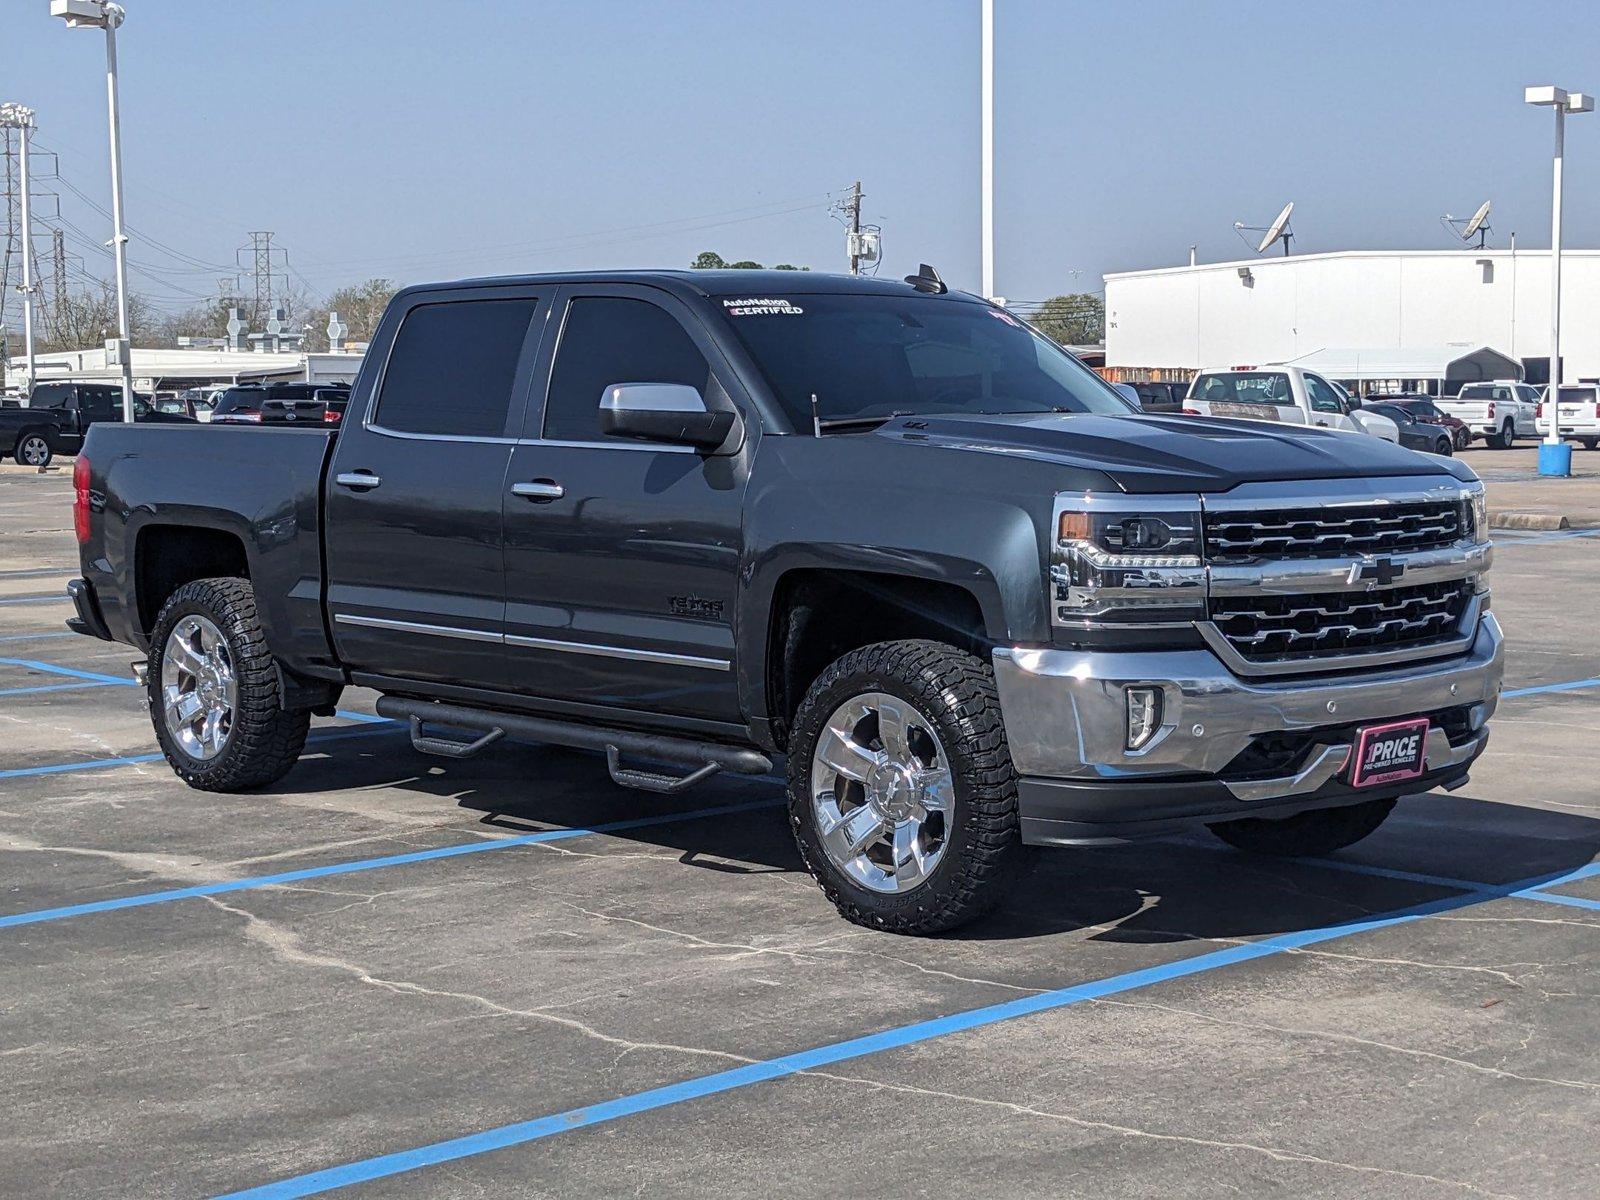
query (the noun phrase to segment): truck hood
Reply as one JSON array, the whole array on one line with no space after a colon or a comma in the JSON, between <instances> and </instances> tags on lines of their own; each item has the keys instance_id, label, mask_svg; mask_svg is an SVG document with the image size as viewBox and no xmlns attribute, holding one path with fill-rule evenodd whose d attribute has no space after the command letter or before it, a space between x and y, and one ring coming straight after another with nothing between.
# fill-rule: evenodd
<instances>
[{"instance_id":1,"label":"truck hood","mask_svg":"<svg viewBox=\"0 0 1600 1200\"><path fill-rule=\"evenodd\" d=\"M1366 434L1231 419L1152 415L1106 416L1083 414L1016 414L987 416L942 415L901 417L878 428L876 436L941 447L1048 461L1105 474L1127 493L1223 492L1245 482L1443 474L1470 480L1472 472L1448 459L1433 459Z\"/></svg>"}]
</instances>

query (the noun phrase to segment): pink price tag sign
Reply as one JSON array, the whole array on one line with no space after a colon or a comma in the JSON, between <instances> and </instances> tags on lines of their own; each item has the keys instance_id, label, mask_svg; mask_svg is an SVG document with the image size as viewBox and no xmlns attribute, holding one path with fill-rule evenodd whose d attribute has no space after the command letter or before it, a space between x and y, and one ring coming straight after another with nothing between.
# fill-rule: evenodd
<instances>
[{"instance_id":1,"label":"pink price tag sign","mask_svg":"<svg viewBox=\"0 0 1600 1200\"><path fill-rule=\"evenodd\" d=\"M1353 787L1366 787L1418 778L1426 769L1425 745L1431 722L1425 717L1363 728L1358 732L1353 755L1350 781Z\"/></svg>"}]
</instances>

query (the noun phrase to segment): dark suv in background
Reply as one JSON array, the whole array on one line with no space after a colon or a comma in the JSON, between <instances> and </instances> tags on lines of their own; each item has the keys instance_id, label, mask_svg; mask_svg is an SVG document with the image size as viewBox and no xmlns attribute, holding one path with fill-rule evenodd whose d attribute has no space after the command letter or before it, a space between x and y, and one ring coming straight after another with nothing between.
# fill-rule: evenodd
<instances>
[{"instance_id":1,"label":"dark suv in background","mask_svg":"<svg viewBox=\"0 0 1600 1200\"><path fill-rule=\"evenodd\" d=\"M211 415L211 424L279 424L335 425L340 422L350 394L348 385L297 383L242 384L229 389L220 396Z\"/></svg>"}]
</instances>

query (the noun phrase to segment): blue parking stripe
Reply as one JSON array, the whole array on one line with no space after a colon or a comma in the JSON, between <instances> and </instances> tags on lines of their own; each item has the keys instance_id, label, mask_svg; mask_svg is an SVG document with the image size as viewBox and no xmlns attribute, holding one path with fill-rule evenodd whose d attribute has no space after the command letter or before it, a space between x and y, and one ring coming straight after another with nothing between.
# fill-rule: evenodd
<instances>
[{"instance_id":1,"label":"blue parking stripe","mask_svg":"<svg viewBox=\"0 0 1600 1200\"><path fill-rule=\"evenodd\" d=\"M1283 934L1169 963L846 1040L586 1106L400 1152L383 1155L227 1194L217 1200L292 1200L519 1145L855 1059L1131 991L1326 942L1407 923L1514 894L1534 881L1523 881L1347 923ZM1598 863L1588 873L1600 872Z\"/></svg>"},{"instance_id":2,"label":"blue parking stripe","mask_svg":"<svg viewBox=\"0 0 1600 1200\"><path fill-rule=\"evenodd\" d=\"M36 671L115 685L134 685L132 678L83 670L30 659L6 657L0 657L0 665L17 666Z\"/></svg>"},{"instance_id":3,"label":"blue parking stripe","mask_svg":"<svg viewBox=\"0 0 1600 1200\"><path fill-rule=\"evenodd\" d=\"M1535 889L1517 893L1517 898L1535 900L1591 910L1600 910L1600 901L1582 897L1577 897Z\"/></svg>"},{"instance_id":4,"label":"blue parking stripe","mask_svg":"<svg viewBox=\"0 0 1600 1200\"><path fill-rule=\"evenodd\" d=\"M0 689L0 697L24 695L38 693L53 692L110 686L110 684L100 681L81 681L69 683L29 686L4 689Z\"/></svg>"},{"instance_id":5,"label":"blue parking stripe","mask_svg":"<svg viewBox=\"0 0 1600 1200\"><path fill-rule=\"evenodd\" d=\"M0 917L0 929L71 918L89 914L276 886L307 880L482 853L516 847L710 817L738 814L782 805L780 800L765 800L629 819L586 827L566 828L363 860L340 862L309 868L92 902Z\"/></svg>"},{"instance_id":6,"label":"blue parking stripe","mask_svg":"<svg viewBox=\"0 0 1600 1200\"><path fill-rule=\"evenodd\" d=\"M1502 693L1502 699L1507 699L1530 695L1574 691L1600 687L1600 677L1507 690Z\"/></svg>"},{"instance_id":7,"label":"blue parking stripe","mask_svg":"<svg viewBox=\"0 0 1600 1200\"><path fill-rule=\"evenodd\" d=\"M87 771L127 765L139 765L162 760L164 756L159 753L146 754L0 770L0 779L21 778ZM308 745L323 741L391 731L373 727L366 722L378 723L398 729L398 724L385 718L374 718L361 714L353 714L365 723L362 728L326 727L313 731L308 739Z\"/></svg>"}]
</instances>

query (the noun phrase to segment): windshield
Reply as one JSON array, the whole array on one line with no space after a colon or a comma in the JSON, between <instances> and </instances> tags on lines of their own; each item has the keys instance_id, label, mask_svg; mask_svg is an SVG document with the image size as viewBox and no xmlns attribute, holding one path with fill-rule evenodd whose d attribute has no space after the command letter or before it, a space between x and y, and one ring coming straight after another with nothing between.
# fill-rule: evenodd
<instances>
[{"instance_id":1,"label":"windshield","mask_svg":"<svg viewBox=\"0 0 1600 1200\"><path fill-rule=\"evenodd\" d=\"M1190 399L1211 402L1249 403L1291 407L1295 404L1287 374L1280 372L1224 372L1199 374L1194 381L1189 394Z\"/></svg>"},{"instance_id":2,"label":"windshield","mask_svg":"<svg viewBox=\"0 0 1600 1200\"><path fill-rule=\"evenodd\" d=\"M909 413L922 415L1063 412L1126 415L1137 410L1075 358L1001 309L935 296L887 296L852 294L807 294L794 297L720 298L727 322L755 360L797 428L810 428L814 394L817 414L825 420Z\"/></svg>"}]
</instances>

